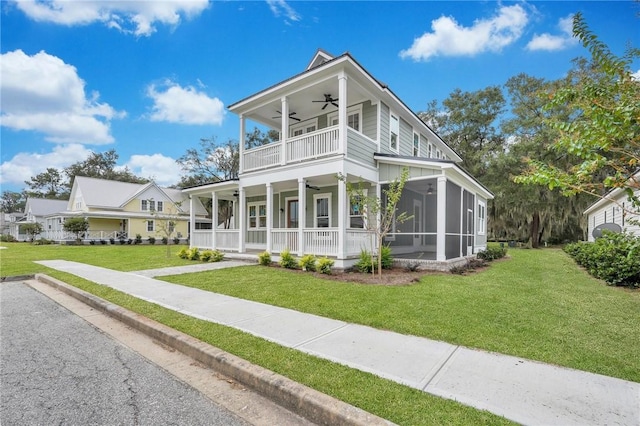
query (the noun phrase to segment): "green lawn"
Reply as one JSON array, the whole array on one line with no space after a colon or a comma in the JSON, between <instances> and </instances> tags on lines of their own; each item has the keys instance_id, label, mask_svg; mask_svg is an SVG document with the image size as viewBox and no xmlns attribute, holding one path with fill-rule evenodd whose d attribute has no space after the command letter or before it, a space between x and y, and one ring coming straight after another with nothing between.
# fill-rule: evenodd
<instances>
[{"instance_id":1,"label":"green lawn","mask_svg":"<svg viewBox=\"0 0 640 426\"><path fill-rule=\"evenodd\" d=\"M487 270L466 276L446 274L428 274L413 286L394 286L362 285L325 280L276 268L253 266L162 278L173 282L343 320L557 364L640 382L640 325L640 292L607 286L584 273L560 250L510 250L508 260L496 262ZM43 272L182 331L250 361L400 424L505 424L501 418L382 379L271 343L230 328L191 318L64 273L54 271L31 262L42 259L68 259L125 271L190 263L173 256L167 260L163 246L103 246L65 247L2 243L9 249L0 251L1 276Z\"/></svg>"}]
</instances>

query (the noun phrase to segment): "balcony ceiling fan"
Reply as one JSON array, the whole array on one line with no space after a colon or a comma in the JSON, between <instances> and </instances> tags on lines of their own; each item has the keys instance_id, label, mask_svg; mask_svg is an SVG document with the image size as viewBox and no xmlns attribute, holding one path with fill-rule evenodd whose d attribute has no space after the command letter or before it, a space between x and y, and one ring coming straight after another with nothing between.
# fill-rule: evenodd
<instances>
[{"instance_id":1,"label":"balcony ceiling fan","mask_svg":"<svg viewBox=\"0 0 640 426\"><path fill-rule=\"evenodd\" d=\"M288 116L289 116L290 119L295 120L299 122L302 120L294 116L298 113L294 112L290 112ZM282 118L282 114L281 111L276 110L277 113L281 115L273 117L271 118L273 119Z\"/></svg>"},{"instance_id":2,"label":"balcony ceiling fan","mask_svg":"<svg viewBox=\"0 0 640 426\"><path fill-rule=\"evenodd\" d=\"M332 94L324 94L325 99L323 100L312 100L312 102L325 103L325 105L320 109L324 110L328 105L328 104L332 104L333 106L338 107L338 105L336 102L340 99L336 98L332 98Z\"/></svg>"}]
</instances>

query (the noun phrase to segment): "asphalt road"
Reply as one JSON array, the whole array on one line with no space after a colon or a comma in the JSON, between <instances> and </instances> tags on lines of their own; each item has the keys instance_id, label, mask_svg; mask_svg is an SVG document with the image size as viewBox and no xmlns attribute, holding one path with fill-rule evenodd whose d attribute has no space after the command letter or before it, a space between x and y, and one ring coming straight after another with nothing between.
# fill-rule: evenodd
<instances>
[{"instance_id":1,"label":"asphalt road","mask_svg":"<svg viewBox=\"0 0 640 426\"><path fill-rule=\"evenodd\" d=\"M2 426L25 425L247 425L244 421L225 409L218 406L194 389L149 362L133 351L100 332L83 320L43 295L21 282L0 283L0 422Z\"/></svg>"}]
</instances>

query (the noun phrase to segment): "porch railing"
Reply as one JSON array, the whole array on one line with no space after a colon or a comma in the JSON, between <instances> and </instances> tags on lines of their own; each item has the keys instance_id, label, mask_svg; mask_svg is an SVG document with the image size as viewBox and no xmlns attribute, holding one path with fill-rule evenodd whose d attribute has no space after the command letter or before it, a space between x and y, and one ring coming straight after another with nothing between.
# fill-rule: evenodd
<instances>
[{"instance_id":1,"label":"porch railing","mask_svg":"<svg viewBox=\"0 0 640 426\"><path fill-rule=\"evenodd\" d=\"M237 251L239 246L239 230L216 230L216 249ZM197 230L192 232L192 246L193 246L203 249L213 249L213 236L211 230Z\"/></svg>"},{"instance_id":2,"label":"porch railing","mask_svg":"<svg viewBox=\"0 0 640 426\"><path fill-rule=\"evenodd\" d=\"M339 237L338 230L322 230L315 229L311 230L304 230L304 252L316 255L333 256L338 255L338 242Z\"/></svg>"},{"instance_id":3,"label":"porch railing","mask_svg":"<svg viewBox=\"0 0 640 426\"><path fill-rule=\"evenodd\" d=\"M290 252L294 253L298 251L299 247L298 233L298 229L279 229L272 231L272 248L274 252L281 252L288 249Z\"/></svg>"},{"instance_id":4,"label":"porch railing","mask_svg":"<svg viewBox=\"0 0 640 426\"><path fill-rule=\"evenodd\" d=\"M286 163L293 163L306 161L339 152L339 130L338 125L326 128L289 139L286 142ZM282 141L246 150L243 155L243 172L263 169L278 166L282 164Z\"/></svg>"},{"instance_id":5,"label":"porch railing","mask_svg":"<svg viewBox=\"0 0 640 426\"><path fill-rule=\"evenodd\" d=\"M347 230L346 237L346 255L351 256L360 254L362 250L366 250L372 252L375 246L375 238L374 234L368 231L362 230Z\"/></svg>"}]
</instances>

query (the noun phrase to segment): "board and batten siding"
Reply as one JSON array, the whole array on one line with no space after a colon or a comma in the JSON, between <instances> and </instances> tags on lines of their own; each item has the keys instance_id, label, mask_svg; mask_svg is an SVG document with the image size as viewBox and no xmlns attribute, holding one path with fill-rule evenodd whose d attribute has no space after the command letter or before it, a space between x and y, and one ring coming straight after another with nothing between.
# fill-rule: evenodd
<instances>
[{"instance_id":1,"label":"board and batten siding","mask_svg":"<svg viewBox=\"0 0 640 426\"><path fill-rule=\"evenodd\" d=\"M475 208L474 217L476 218L475 223L475 245L476 249L485 249L487 244L487 233L488 225L487 227L488 208L488 204L487 199L477 194L476 195L476 200L474 210ZM478 207L481 201L485 206L485 229L484 233L479 233L479 209Z\"/></svg>"}]
</instances>

